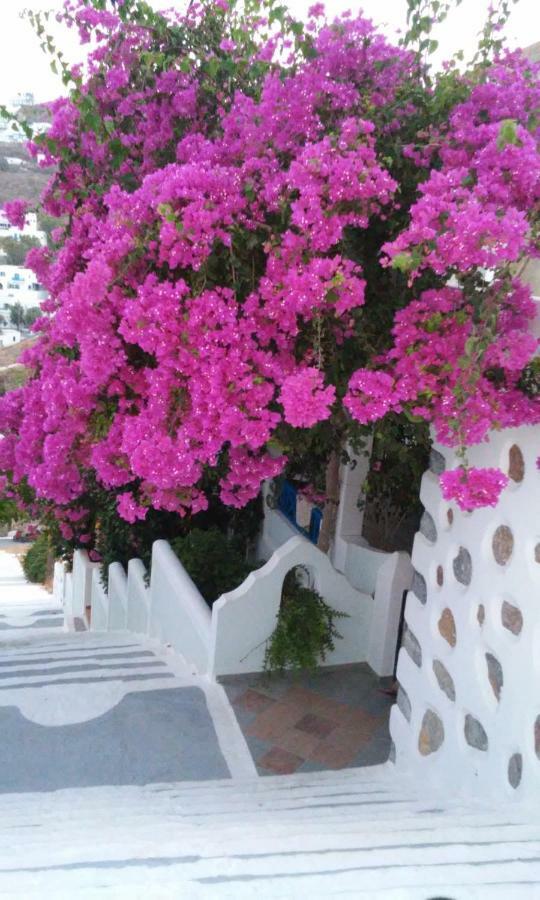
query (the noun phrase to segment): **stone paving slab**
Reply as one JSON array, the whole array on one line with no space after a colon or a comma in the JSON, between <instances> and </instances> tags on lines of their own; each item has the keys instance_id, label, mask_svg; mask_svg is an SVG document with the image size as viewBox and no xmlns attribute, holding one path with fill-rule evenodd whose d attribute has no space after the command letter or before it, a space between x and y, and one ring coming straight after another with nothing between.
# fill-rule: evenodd
<instances>
[{"instance_id":1,"label":"stone paving slab","mask_svg":"<svg viewBox=\"0 0 540 900\"><path fill-rule=\"evenodd\" d=\"M221 679L260 775L285 774L374 765L386 762L390 753L389 714L395 698L388 692L393 682L392 678L379 679L366 663L320 670L315 673L270 678L263 675L234 676Z\"/></svg>"},{"instance_id":2,"label":"stone paving slab","mask_svg":"<svg viewBox=\"0 0 540 900\"><path fill-rule=\"evenodd\" d=\"M203 691L194 687L129 693L116 706L103 715L85 722L53 727L43 726L27 721L15 707L3 707L0 711L0 793L50 791L59 789L111 785L138 785L229 777L229 771L219 747Z\"/></svg>"}]
</instances>

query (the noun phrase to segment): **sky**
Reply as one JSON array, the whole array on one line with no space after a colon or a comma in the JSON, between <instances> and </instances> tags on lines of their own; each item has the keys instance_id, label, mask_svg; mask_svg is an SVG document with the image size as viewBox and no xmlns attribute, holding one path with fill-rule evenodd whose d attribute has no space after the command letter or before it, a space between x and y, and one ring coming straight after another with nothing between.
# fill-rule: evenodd
<instances>
[{"instance_id":1,"label":"sky","mask_svg":"<svg viewBox=\"0 0 540 900\"><path fill-rule=\"evenodd\" d=\"M62 7L62 0L0 0L0 33L3 37L0 58L0 103L8 102L19 92L33 92L37 101L50 100L64 91L59 79L50 69L50 62L42 52L29 23L19 17L24 8L59 11ZM483 23L489 0L462 0L462 6L455 10L435 36L440 42L439 58L447 58L459 49L463 49L467 57L472 55L475 45L475 37ZM354 12L361 9L391 37L405 23L406 0L365 0L355 3L350 0L329 0L326 8L333 13L350 9ZM519 0L506 29L509 46L528 46L540 40L540 17L538 13L538 0ZM59 45L71 62L79 62L82 55L74 34L66 30L62 33L57 31ZM314 0L289 0L288 6L299 19L305 17L308 8ZM169 7L182 8L186 0L152 0L156 8Z\"/></svg>"}]
</instances>

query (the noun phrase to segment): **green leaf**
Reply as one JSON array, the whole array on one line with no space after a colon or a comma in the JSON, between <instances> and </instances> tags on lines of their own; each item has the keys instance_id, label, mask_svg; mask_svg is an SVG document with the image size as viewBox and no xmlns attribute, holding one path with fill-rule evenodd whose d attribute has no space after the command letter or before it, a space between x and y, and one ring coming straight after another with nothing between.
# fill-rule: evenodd
<instances>
[{"instance_id":1,"label":"green leaf","mask_svg":"<svg viewBox=\"0 0 540 900\"><path fill-rule=\"evenodd\" d=\"M393 268L404 273L408 273L414 267L414 263L413 259L412 254L404 252L398 254L393 258L392 263L392 268Z\"/></svg>"},{"instance_id":2,"label":"green leaf","mask_svg":"<svg viewBox=\"0 0 540 900\"><path fill-rule=\"evenodd\" d=\"M497 149L500 151L504 149L507 145L520 145L520 140L517 134L517 122L512 119L506 119L501 124L497 140Z\"/></svg>"}]
</instances>

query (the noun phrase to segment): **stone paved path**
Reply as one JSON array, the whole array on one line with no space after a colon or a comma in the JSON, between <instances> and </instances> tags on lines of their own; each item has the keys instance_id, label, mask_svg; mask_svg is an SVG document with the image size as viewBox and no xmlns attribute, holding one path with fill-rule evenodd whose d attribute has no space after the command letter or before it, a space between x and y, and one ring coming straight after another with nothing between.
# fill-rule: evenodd
<instances>
[{"instance_id":1,"label":"stone paved path","mask_svg":"<svg viewBox=\"0 0 540 900\"><path fill-rule=\"evenodd\" d=\"M393 697L387 693L393 679L378 679L369 667L363 664L330 669L323 669L313 674L289 675L283 677L243 676L222 679L260 775L285 774L381 764L388 759L391 741L388 726Z\"/></svg>"},{"instance_id":2,"label":"stone paved path","mask_svg":"<svg viewBox=\"0 0 540 900\"><path fill-rule=\"evenodd\" d=\"M158 647L122 634L66 633L59 608L44 590L26 585L16 559L0 551L0 723L0 897L21 900L159 900L295 900L352 897L359 900L423 900L441 896L458 900L537 900L540 883L540 823L537 804L473 805L468 798L440 798L387 765L259 778L223 688L190 675L178 660ZM266 714L266 737L273 743L296 731L323 743L351 733L364 739L366 722L384 730L384 719L365 671L346 681L349 697L336 674L324 673L305 683L274 685L270 692L237 683L236 708L251 717L252 728L262 734ZM274 733L279 713L288 726L280 736ZM366 695L359 706L361 684Z\"/></svg>"},{"instance_id":3,"label":"stone paved path","mask_svg":"<svg viewBox=\"0 0 540 900\"><path fill-rule=\"evenodd\" d=\"M176 656L164 653L163 649L125 635L64 632L62 609L42 587L27 584L16 556L0 552L0 793L56 790L65 788L112 785L136 785L229 777L233 773L249 776L256 771L222 688L191 675Z\"/></svg>"}]
</instances>

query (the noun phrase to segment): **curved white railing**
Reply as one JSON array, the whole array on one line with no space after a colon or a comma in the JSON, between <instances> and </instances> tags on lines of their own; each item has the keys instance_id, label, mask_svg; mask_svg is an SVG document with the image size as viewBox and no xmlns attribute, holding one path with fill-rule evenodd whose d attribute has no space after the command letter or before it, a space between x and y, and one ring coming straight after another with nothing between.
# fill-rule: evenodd
<instances>
[{"instance_id":1,"label":"curved white railing","mask_svg":"<svg viewBox=\"0 0 540 900\"><path fill-rule=\"evenodd\" d=\"M172 647L200 673L216 678L224 675L263 670L266 645L276 625L285 574L297 566L305 567L310 582L333 608L348 616L336 624L342 636L326 659L324 665L339 665L366 661L380 675L392 674L403 590L410 584L410 561L407 554L382 554L375 572L365 577L375 585L373 591L359 590L353 580L335 569L329 558L303 537L296 535L275 551L268 562L249 576L237 589L221 596L210 609L194 583L166 541L156 541L153 547L150 584L148 588L145 568L141 560L129 561L128 574L118 561L109 567L107 592L102 584L99 567L89 561L85 552L75 552L74 571L79 591L87 591L88 573L90 577L91 626L92 631L126 631L146 635ZM55 590L70 593L71 576L58 570L55 576ZM357 547L358 555L364 552L366 571L373 565L369 548Z\"/></svg>"}]
</instances>

